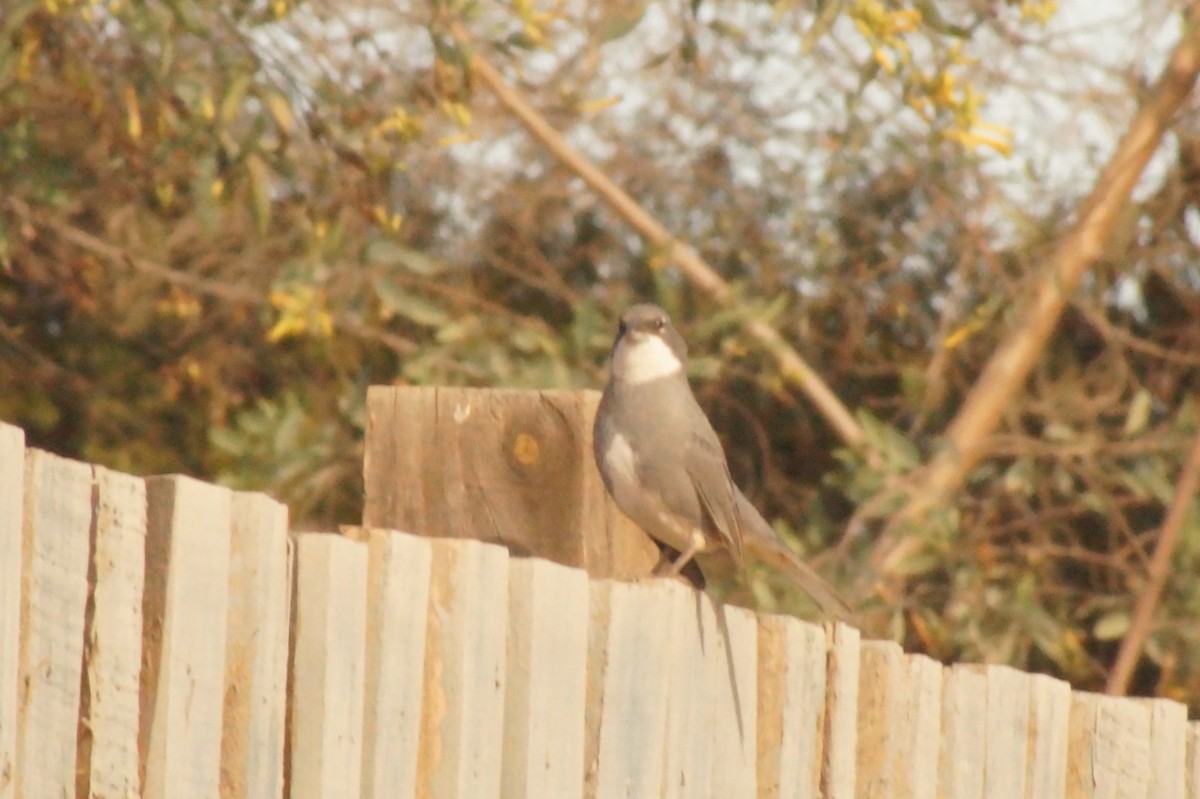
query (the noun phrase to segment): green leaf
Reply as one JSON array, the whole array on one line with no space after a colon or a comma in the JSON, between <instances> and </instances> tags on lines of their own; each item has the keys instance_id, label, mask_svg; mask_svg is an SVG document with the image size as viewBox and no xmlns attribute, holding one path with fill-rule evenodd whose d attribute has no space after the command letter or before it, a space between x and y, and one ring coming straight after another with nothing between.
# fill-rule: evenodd
<instances>
[{"instance_id":1,"label":"green leaf","mask_svg":"<svg viewBox=\"0 0 1200 799\"><path fill-rule=\"evenodd\" d=\"M896 429L878 419L866 409L860 408L856 414L863 428L865 436L874 449L884 455L887 461L888 471L906 471L918 465L920 457L919 451L915 444Z\"/></svg>"},{"instance_id":2,"label":"green leaf","mask_svg":"<svg viewBox=\"0 0 1200 799\"><path fill-rule=\"evenodd\" d=\"M1093 627L1093 636L1099 641L1113 641L1122 638L1129 629L1131 621L1128 611L1121 609L1117 609L1104 614L1096 621Z\"/></svg>"},{"instance_id":3,"label":"green leaf","mask_svg":"<svg viewBox=\"0 0 1200 799\"><path fill-rule=\"evenodd\" d=\"M258 229L260 233L266 232L270 221L272 207L269 169L257 153L250 153L245 160L245 164L251 187L254 217Z\"/></svg>"},{"instance_id":4,"label":"green leaf","mask_svg":"<svg viewBox=\"0 0 1200 799\"><path fill-rule=\"evenodd\" d=\"M614 13L610 12L604 16L598 30L597 35L601 43L606 43L624 37L635 29L644 17L647 6L645 2L619 10Z\"/></svg>"},{"instance_id":5,"label":"green leaf","mask_svg":"<svg viewBox=\"0 0 1200 799\"><path fill-rule=\"evenodd\" d=\"M247 91L250 87L253 75L247 71L234 76L221 102L219 113L219 119L222 124L227 126L232 122L243 105Z\"/></svg>"},{"instance_id":6,"label":"green leaf","mask_svg":"<svg viewBox=\"0 0 1200 799\"><path fill-rule=\"evenodd\" d=\"M1128 438L1143 432L1147 426L1152 408L1152 396L1145 388L1141 388L1136 393L1130 403L1124 425L1123 435Z\"/></svg>"},{"instance_id":7,"label":"green leaf","mask_svg":"<svg viewBox=\"0 0 1200 799\"><path fill-rule=\"evenodd\" d=\"M373 281L375 292L380 301L386 316L400 316L414 323L426 327L437 328L450 323L450 316L438 305L420 296L401 289L394 283L382 278Z\"/></svg>"},{"instance_id":8,"label":"green leaf","mask_svg":"<svg viewBox=\"0 0 1200 799\"><path fill-rule=\"evenodd\" d=\"M295 120L290 101L281 91L264 90L261 94L262 100L280 132L286 136L291 136L295 126Z\"/></svg>"},{"instance_id":9,"label":"green leaf","mask_svg":"<svg viewBox=\"0 0 1200 799\"><path fill-rule=\"evenodd\" d=\"M375 238L366 245L364 257L368 263L390 266L399 266L416 275L426 277L439 275L447 269L445 263L420 251L409 248L385 238Z\"/></svg>"}]
</instances>

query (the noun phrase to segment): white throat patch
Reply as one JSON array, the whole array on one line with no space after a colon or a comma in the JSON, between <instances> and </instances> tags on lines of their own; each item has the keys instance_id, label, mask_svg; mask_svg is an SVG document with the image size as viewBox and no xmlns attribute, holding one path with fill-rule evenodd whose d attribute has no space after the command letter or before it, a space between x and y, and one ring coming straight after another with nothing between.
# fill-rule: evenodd
<instances>
[{"instance_id":1,"label":"white throat patch","mask_svg":"<svg viewBox=\"0 0 1200 799\"><path fill-rule=\"evenodd\" d=\"M634 385L638 385L679 373L683 367L681 362L665 341L660 336L644 334L637 337L631 336L619 343L614 354L612 367L614 375L621 381Z\"/></svg>"}]
</instances>

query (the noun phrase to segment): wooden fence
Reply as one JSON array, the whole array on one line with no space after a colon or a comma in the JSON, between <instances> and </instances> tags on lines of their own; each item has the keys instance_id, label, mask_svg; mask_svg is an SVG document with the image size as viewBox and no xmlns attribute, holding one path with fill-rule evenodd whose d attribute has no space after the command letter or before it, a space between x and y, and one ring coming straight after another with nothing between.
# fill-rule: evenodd
<instances>
[{"instance_id":1,"label":"wooden fence","mask_svg":"<svg viewBox=\"0 0 1200 799\"><path fill-rule=\"evenodd\" d=\"M674 582L589 580L584 572L542 560L513 558L496 545L372 530L350 535L288 534L285 508L263 495L238 493L183 477L136 478L25 448L21 430L0 425L0 799L83 797L468 797L938 797L943 799L1105 797L1200 799L1200 728L1175 701L1110 698L1072 691L1063 682L1001 666L943 665L887 642L864 641L847 625L820 626L718 605Z\"/></svg>"}]
</instances>

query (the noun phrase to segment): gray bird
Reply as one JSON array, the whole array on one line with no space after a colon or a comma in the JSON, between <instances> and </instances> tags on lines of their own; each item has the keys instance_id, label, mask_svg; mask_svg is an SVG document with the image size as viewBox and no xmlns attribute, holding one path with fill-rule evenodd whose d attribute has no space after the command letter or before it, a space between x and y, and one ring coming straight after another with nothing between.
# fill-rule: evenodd
<instances>
[{"instance_id":1,"label":"gray bird","mask_svg":"<svg viewBox=\"0 0 1200 799\"><path fill-rule=\"evenodd\" d=\"M783 573L808 594L825 613L846 619L850 609L836 591L780 541L773 529L736 486L729 473L725 453L712 426L693 395L685 372L687 347L664 310L654 304L639 304L628 309L621 319L611 358L611 373L596 414L593 439L595 460L604 482L619 508L654 539L679 554L668 573L677 575L695 556L726 549L739 569L745 551Z\"/></svg>"}]
</instances>

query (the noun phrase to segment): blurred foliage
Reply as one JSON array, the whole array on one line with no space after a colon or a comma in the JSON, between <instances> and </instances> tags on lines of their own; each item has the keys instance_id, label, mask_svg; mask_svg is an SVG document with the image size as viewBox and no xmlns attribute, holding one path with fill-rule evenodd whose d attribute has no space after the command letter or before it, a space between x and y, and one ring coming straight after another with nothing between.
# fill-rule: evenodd
<instances>
[{"instance_id":1,"label":"blurred foliage","mask_svg":"<svg viewBox=\"0 0 1200 799\"><path fill-rule=\"evenodd\" d=\"M674 313L691 344L693 383L727 444L736 478L796 546L812 554L842 544L818 565L850 581L878 521L894 510L908 474L926 458L1018 308L1030 275L1066 224L1085 187L1051 179L1067 154L1090 175L1106 151L1071 140L1023 140L991 118L984 91L1012 91L1033 109L1068 108L1120 130L1142 87L1140 61L1107 72L1047 29L1055 3L827 2L817 12L790 2L446 3L7 0L0 28L0 418L25 427L31 444L137 473L182 471L276 494L290 503L297 526L327 526L360 519L363 397L369 383L598 388L616 317L628 302L652 298ZM905 566L914 579L891 616L891 631L909 647L943 658L1015 663L1097 687L1123 632L1196 418L1200 371L1200 128L1185 118L1129 217L1073 302L1022 397L1014 397L986 458L959 497L924 528L932 549ZM457 12L547 119L734 283L741 301L728 311L712 307L470 82L438 19ZM1193 510L1135 688L1200 704L1200 511ZM770 317L856 412L879 459L848 451L736 330L750 316ZM1177 7L1142 3L1120 32L1147 53L1177 21ZM746 589L766 608L803 607L773 576L755 571Z\"/></svg>"}]
</instances>

